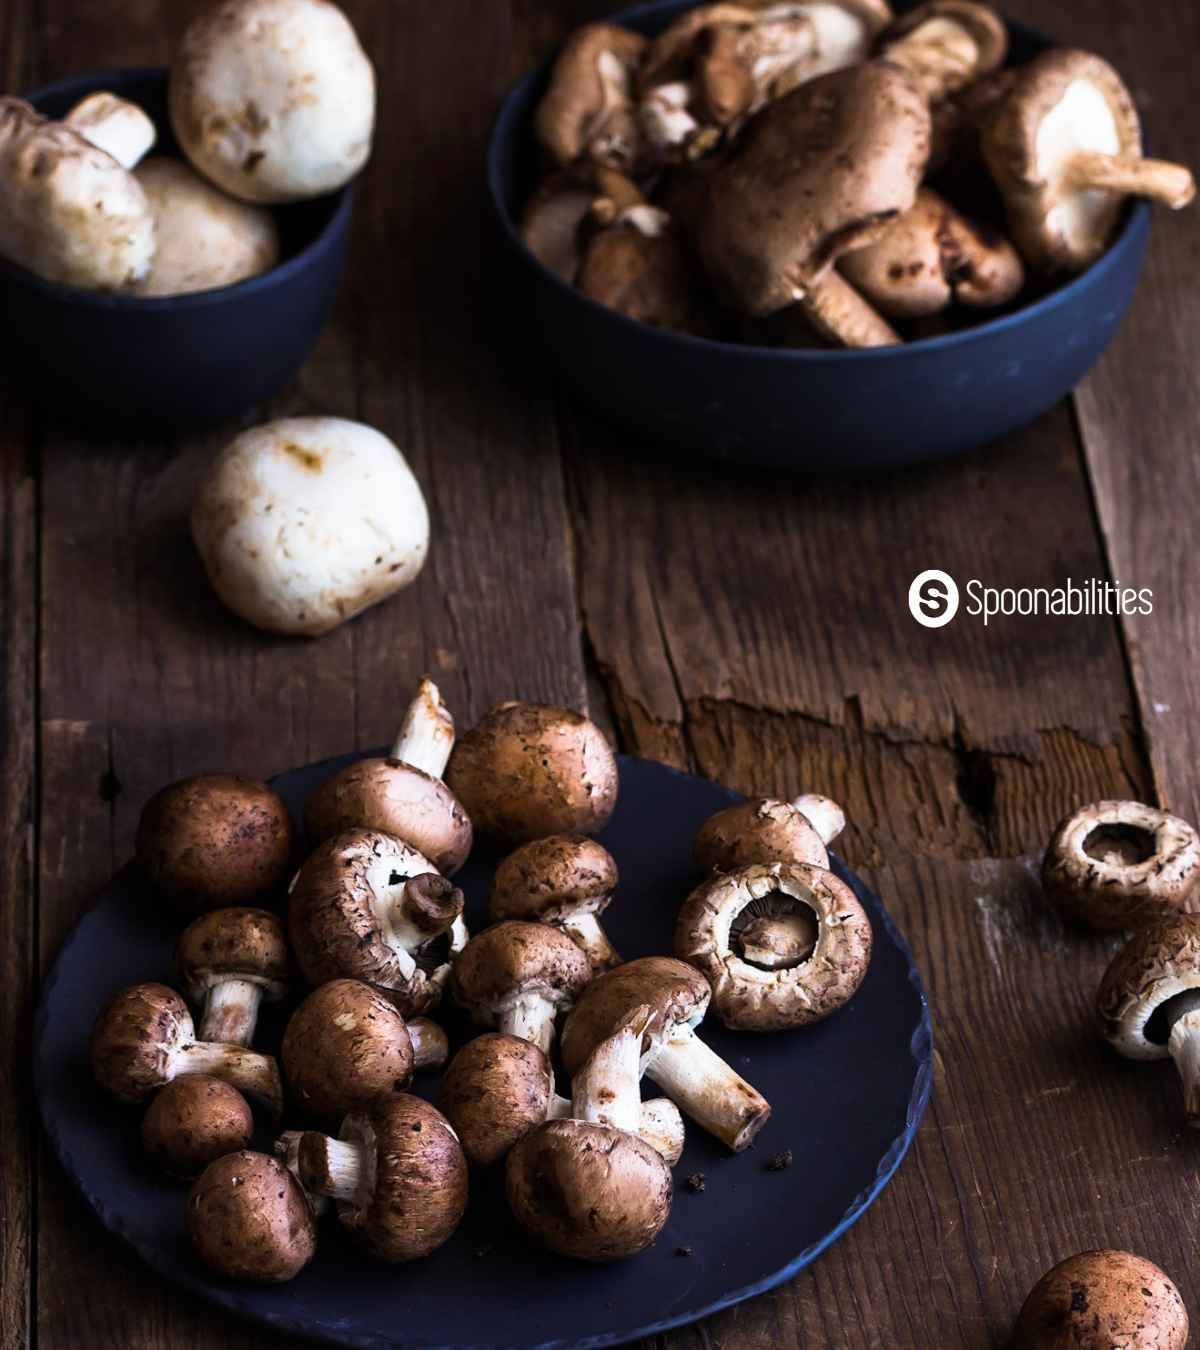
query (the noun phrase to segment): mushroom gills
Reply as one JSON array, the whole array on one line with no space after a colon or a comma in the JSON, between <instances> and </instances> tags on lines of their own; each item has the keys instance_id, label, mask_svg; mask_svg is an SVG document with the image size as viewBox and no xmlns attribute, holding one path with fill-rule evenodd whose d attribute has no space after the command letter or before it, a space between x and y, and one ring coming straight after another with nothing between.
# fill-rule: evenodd
<instances>
[{"instance_id":1,"label":"mushroom gills","mask_svg":"<svg viewBox=\"0 0 1200 1350\"><path fill-rule=\"evenodd\" d=\"M817 917L810 907L781 891L775 891L751 901L738 915L731 928L731 945L741 950L742 960L766 970L791 969L807 961L815 948L819 933Z\"/></svg>"},{"instance_id":2,"label":"mushroom gills","mask_svg":"<svg viewBox=\"0 0 1200 1350\"><path fill-rule=\"evenodd\" d=\"M1106 822L1098 825L1089 833L1083 843L1083 848L1089 857L1098 862L1117 867L1137 866L1150 860L1157 850L1155 836L1149 831L1137 826L1121 822Z\"/></svg>"}]
</instances>

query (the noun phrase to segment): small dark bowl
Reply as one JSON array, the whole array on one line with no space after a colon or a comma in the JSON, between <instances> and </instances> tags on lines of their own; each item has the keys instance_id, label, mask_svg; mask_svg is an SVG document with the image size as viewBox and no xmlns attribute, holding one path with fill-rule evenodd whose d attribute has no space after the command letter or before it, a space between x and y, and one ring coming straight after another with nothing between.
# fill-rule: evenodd
<instances>
[{"instance_id":1,"label":"small dark bowl","mask_svg":"<svg viewBox=\"0 0 1200 1350\"><path fill-rule=\"evenodd\" d=\"M624 317L586 298L541 265L523 245L516 226L539 170L530 119L548 81L548 63L515 86L499 111L488 153L489 190L501 231L533 296L534 315L551 358L581 398L643 437L725 461L804 470L895 466L966 452L1025 425L1062 399L1094 364L1113 336L1133 297L1147 242L1150 209L1134 204L1110 250L1086 272L1011 313L948 334L876 350L789 350L710 341L655 328ZM612 20L647 34L657 33L695 0L660 0L620 13ZM1051 44L1047 38L1010 22L1012 61L1021 63Z\"/></svg>"},{"instance_id":2,"label":"small dark bowl","mask_svg":"<svg viewBox=\"0 0 1200 1350\"><path fill-rule=\"evenodd\" d=\"M290 380L311 351L328 318L341 275L352 208L351 187L323 198L277 209L283 260L272 270L232 286L177 296L145 298L82 290L49 282L0 259L0 289L13 358L22 360L35 391L55 405L81 417L149 429L194 427L228 418L271 396ZM153 68L98 72L63 80L26 96L42 113L61 118L78 100L98 89L109 89L140 105L154 120L160 137L153 153L178 154L166 109L167 70Z\"/></svg>"}]
</instances>

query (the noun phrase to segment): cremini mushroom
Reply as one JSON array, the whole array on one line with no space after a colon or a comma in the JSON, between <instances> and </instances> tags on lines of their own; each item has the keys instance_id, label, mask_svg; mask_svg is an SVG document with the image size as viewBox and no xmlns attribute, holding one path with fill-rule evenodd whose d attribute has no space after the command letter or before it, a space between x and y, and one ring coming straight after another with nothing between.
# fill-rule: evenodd
<instances>
[{"instance_id":1,"label":"cremini mushroom","mask_svg":"<svg viewBox=\"0 0 1200 1350\"><path fill-rule=\"evenodd\" d=\"M141 1138L144 1151L164 1171L172 1176L189 1180L199 1175L209 1163L227 1154L244 1149L249 1145L253 1130L252 1112L244 1097L228 1083L208 1074L189 1074L169 1082L155 1094L142 1121Z\"/></svg>"},{"instance_id":2,"label":"cremini mushroom","mask_svg":"<svg viewBox=\"0 0 1200 1350\"><path fill-rule=\"evenodd\" d=\"M233 775L213 774L184 779L166 786L149 800L141 813L136 840L136 858L144 878L179 911L189 914L242 905L272 896L286 884L292 858L293 832L290 817L282 799L265 782Z\"/></svg>"},{"instance_id":3,"label":"cremini mushroom","mask_svg":"<svg viewBox=\"0 0 1200 1350\"><path fill-rule=\"evenodd\" d=\"M712 1005L723 1024L738 1030L771 1031L806 1025L823 1019L844 1005L858 989L869 967L873 935L868 917L850 888L832 873L806 863L775 863L749 866L730 873L713 875L692 892L679 913L675 935L675 954L701 971L712 986ZM761 920L799 919L808 939L793 946L778 942L777 935L796 931L778 924L762 927Z\"/></svg>"},{"instance_id":4,"label":"cremini mushroom","mask_svg":"<svg viewBox=\"0 0 1200 1350\"><path fill-rule=\"evenodd\" d=\"M552 1042L557 1015L570 1009L593 975L587 954L564 933L548 925L509 920L494 925L473 937L457 958L452 978L455 1001L479 1024L529 1041L548 1054Z\"/></svg>"},{"instance_id":5,"label":"cremini mushroom","mask_svg":"<svg viewBox=\"0 0 1200 1350\"><path fill-rule=\"evenodd\" d=\"M770 1104L699 1038L695 1031L707 1009L712 993L706 980L692 965L663 956L637 959L597 977L582 995L564 1025L562 1044L563 1061L569 1074L576 1075L596 1047L614 1032L631 1010L646 1003L656 1014L643 1040L642 1070L684 1113L735 1151L747 1148L770 1115Z\"/></svg>"},{"instance_id":6,"label":"cremini mushroom","mask_svg":"<svg viewBox=\"0 0 1200 1350\"><path fill-rule=\"evenodd\" d=\"M618 880L618 867L610 852L596 841L579 834L563 834L530 841L509 854L498 866L489 893L489 917L494 921L513 919L544 922L561 929L587 953L594 974L621 963L598 918L609 905Z\"/></svg>"},{"instance_id":7,"label":"cremini mushroom","mask_svg":"<svg viewBox=\"0 0 1200 1350\"><path fill-rule=\"evenodd\" d=\"M398 838L427 857L442 874L451 876L464 864L472 845L472 823L442 778L455 739L454 721L435 684L426 677L410 705L389 756L355 761L317 789L308 799L305 809L305 830L314 843L349 829L362 827L381 831Z\"/></svg>"},{"instance_id":8,"label":"cremini mushroom","mask_svg":"<svg viewBox=\"0 0 1200 1350\"><path fill-rule=\"evenodd\" d=\"M1151 921L1138 929L1108 965L1097 995L1097 1012L1101 1033L1119 1053L1134 1060L1173 1058L1182 1082L1187 1123L1200 1129L1200 914L1179 914Z\"/></svg>"},{"instance_id":9,"label":"cremini mushroom","mask_svg":"<svg viewBox=\"0 0 1200 1350\"><path fill-rule=\"evenodd\" d=\"M409 1023L384 996L359 980L335 979L320 986L304 1000L290 1018L282 1042L281 1061L288 1088L297 1105L310 1116L335 1126L349 1112L364 1108L379 1097L407 1088L415 1070L441 1066L449 1054L446 1034L428 1019L416 1018Z\"/></svg>"},{"instance_id":10,"label":"cremini mushroom","mask_svg":"<svg viewBox=\"0 0 1200 1350\"><path fill-rule=\"evenodd\" d=\"M544 180L527 204L521 219L520 233L525 244L540 262L569 284L574 284L579 270L587 229L602 218L613 219L626 208L646 204L646 197L631 179L616 171L583 161L556 171Z\"/></svg>"},{"instance_id":11,"label":"cremini mushroom","mask_svg":"<svg viewBox=\"0 0 1200 1350\"><path fill-rule=\"evenodd\" d=\"M981 144L986 161L1005 198L1011 234L1029 265L1048 271L1076 272L1088 266L1106 250L1117 227L1125 199L1131 195L1147 197L1177 210L1190 203L1196 191L1193 176L1184 166L1143 158L1140 123L1133 100L1116 71L1099 56L1072 49L1051 49L1020 68L1012 88L983 130Z\"/></svg>"},{"instance_id":12,"label":"cremini mushroom","mask_svg":"<svg viewBox=\"0 0 1200 1350\"><path fill-rule=\"evenodd\" d=\"M375 830L356 829L337 834L317 847L292 881L288 904L288 929L294 956L307 981L313 986L344 976L376 986L406 1017L417 1016L438 1005L450 973L450 960L465 947L468 935L462 916L463 893L438 874L429 860L401 840Z\"/></svg>"},{"instance_id":13,"label":"cremini mushroom","mask_svg":"<svg viewBox=\"0 0 1200 1350\"><path fill-rule=\"evenodd\" d=\"M727 871L753 864L780 861L809 863L822 869L829 866L828 845L841 834L845 824L844 813L834 801L818 794L803 794L788 802L767 798L748 799L716 812L705 821L697 832L694 848L695 861L703 868Z\"/></svg>"},{"instance_id":14,"label":"cremini mushroom","mask_svg":"<svg viewBox=\"0 0 1200 1350\"><path fill-rule=\"evenodd\" d=\"M294 1129L283 1132L273 1143L273 1154L285 1165L303 1191L303 1184L300 1179L299 1164L299 1145L305 1131ZM304 1191L315 1218L319 1218L331 1207L332 1202L328 1196L314 1194Z\"/></svg>"},{"instance_id":15,"label":"cremini mushroom","mask_svg":"<svg viewBox=\"0 0 1200 1350\"><path fill-rule=\"evenodd\" d=\"M515 842L561 833L597 834L607 823L618 799L618 772L615 757L601 730L585 716L571 710L528 702L508 702L495 705L456 745L445 776L478 832Z\"/></svg>"},{"instance_id":16,"label":"cremini mushroom","mask_svg":"<svg viewBox=\"0 0 1200 1350\"><path fill-rule=\"evenodd\" d=\"M267 632L318 637L409 585L421 570L429 547L429 518L422 491L402 453L390 439L366 425L339 417L289 417L241 432L216 458L190 516L192 534L215 592L233 612Z\"/></svg>"},{"instance_id":17,"label":"cremini mushroom","mask_svg":"<svg viewBox=\"0 0 1200 1350\"><path fill-rule=\"evenodd\" d=\"M278 1117L282 1106L282 1089L276 1060L235 1045L196 1041L193 1020L182 998L167 986L151 982L134 985L118 993L102 1011L92 1031L89 1054L93 1076L99 1086L121 1101L137 1103L176 1079L189 1074L206 1074L222 1079Z\"/></svg>"},{"instance_id":18,"label":"cremini mushroom","mask_svg":"<svg viewBox=\"0 0 1200 1350\"><path fill-rule=\"evenodd\" d=\"M184 992L191 1001L202 1006L198 1030L200 1040L251 1045L261 1002L282 1000L288 988L290 963L283 923L270 911L252 908L230 908L202 914L185 929L177 944L176 962Z\"/></svg>"},{"instance_id":19,"label":"cremini mushroom","mask_svg":"<svg viewBox=\"0 0 1200 1350\"><path fill-rule=\"evenodd\" d=\"M1008 37L1005 23L991 6L966 0L928 0L900 16L884 35L879 54L884 59L909 71L931 104L939 102L1001 67L1008 52Z\"/></svg>"},{"instance_id":20,"label":"cremini mushroom","mask_svg":"<svg viewBox=\"0 0 1200 1350\"><path fill-rule=\"evenodd\" d=\"M998 231L968 219L932 189L922 187L912 208L891 222L874 243L841 256L840 271L872 305L888 318L918 318L940 313L955 302L971 308L991 308L1010 303L1020 292L1025 282L1024 264L1010 242Z\"/></svg>"},{"instance_id":21,"label":"cremini mushroom","mask_svg":"<svg viewBox=\"0 0 1200 1350\"><path fill-rule=\"evenodd\" d=\"M41 116L26 101L0 96L0 255L49 281L90 290L118 291L138 283L151 269L155 247L154 215L145 194L133 174L104 150L92 145L77 129Z\"/></svg>"},{"instance_id":22,"label":"cremini mushroom","mask_svg":"<svg viewBox=\"0 0 1200 1350\"><path fill-rule=\"evenodd\" d=\"M1084 1251L1063 1261L1042 1276L1028 1296L1020 1312L1012 1341L1012 1350L1150 1350L1185 1350L1189 1334L1189 1317L1178 1288L1162 1270L1147 1259L1121 1250Z\"/></svg>"},{"instance_id":23,"label":"cremini mushroom","mask_svg":"<svg viewBox=\"0 0 1200 1350\"><path fill-rule=\"evenodd\" d=\"M598 1263L631 1257L652 1244L669 1218L673 1190L670 1170L662 1156L636 1134L640 1119L639 1060L642 1041L655 1015L647 1005L633 1009L594 1050L575 1078L570 1118L550 1121L523 1136L510 1151L506 1164L506 1191L515 1219L533 1237L558 1254Z\"/></svg>"},{"instance_id":24,"label":"cremini mushroom","mask_svg":"<svg viewBox=\"0 0 1200 1350\"><path fill-rule=\"evenodd\" d=\"M201 173L231 195L253 203L284 203L326 194L343 186L361 170L370 153L375 111L375 72L344 13L328 0L228 0L203 7L184 32L168 81L171 122L184 153Z\"/></svg>"},{"instance_id":25,"label":"cremini mushroom","mask_svg":"<svg viewBox=\"0 0 1200 1350\"><path fill-rule=\"evenodd\" d=\"M298 1157L301 1180L308 1193L334 1197L340 1222L379 1260L401 1262L423 1258L450 1238L464 1215L468 1192L468 1168L455 1132L439 1111L419 1098L403 1093L379 1099L366 1109L346 1116L337 1139L307 1131L300 1140Z\"/></svg>"},{"instance_id":26,"label":"cremini mushroom","mask_svg":"<svg viewBox=\"0 0 1200 1350\"><path fill-rule=\"evenodd\" d=\"M1200 836L1186 821L1148 805L1134 801L1114 800L1089 804L1072 813L1059 824L1047 848L1042 864L1042 882L1046 895L1067 918L1100 930L1131 928L1151 919L1168 917L1188 905L1200 881Z\"/></svg>"},{"instance_id":27,"label":"cremini mushroom","mask_svg":"<svg viewBox=\"0 0 1200 1350\"><path fill-rule=\"evenodd\" d=\"M625 173L637 167L640 151L634 94L637 70L647 44L641 35L619 26L599 23L581 26L567 40L554 63L549 88L535 112L534 129L540 143L555 163L565 166L581 158Z\"/></svg>"},{"instance_id":28,"label":"cremini mushroom","mask_svg":"<svg viewBox=\"0 0 1200 1350\"><path fill-rule=\"evenodd\" d=\"M156 142L157 134L153 121L139 106L108 91L97 91L83 99L70 110L63 122L91 144L107 153L126 169L133 169L150 151Z\"/></svg>"},{"instance_id":29,"label":"cremini mushroom","mask_svg":"<svg viewBox=\"0 0 1200 1350\"><path fill-rule=\"evenodd\" d=\"M161 296L191 293L231 285L262 273L277 265L280 253L279 233L273 216L267 210L227 197L179 159L157 155L138 165L134 175L145 193L155 219L156 249L152 268L136 285L138 295Z\"/></svg>"},{"instance_id":30,"label":"cremini mushroom","mask_svg":"<svg viewBox=\"0 0 1200 1350\"><path fill-rule=\"evenodd\" d=\"M189 1192L185 1211L187 1233L200 1259L216 1273L228 1279L265 1284L285 1282L294 1278L310 1262L316 1251L316 1228L312 1209L299 1183L279 1159L260 1153L244 1150L223 1156L206 1167Z\"/></svg>"}]
</instances>

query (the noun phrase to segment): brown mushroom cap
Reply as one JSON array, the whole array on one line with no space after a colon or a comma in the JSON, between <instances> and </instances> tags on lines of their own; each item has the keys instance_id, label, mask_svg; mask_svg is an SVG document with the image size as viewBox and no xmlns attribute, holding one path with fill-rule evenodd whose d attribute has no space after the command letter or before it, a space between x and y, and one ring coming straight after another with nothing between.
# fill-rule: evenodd
<instances>
[{"instance_id":1,"label":"brown mushroom cap","mask_svg":"<svg viewBox=\"0 0 1200 1350\"><path fill-rule=\"evenodd\" d=\"M767 798L746 800L719 811L707 819L697 832L694 848L694 858L701 868L729 871L752 864L780 861L808 863L816 867L829 868L829 855L825 844L807 817L790 803Z\"/></svg>"},{"instance_id":2,"label":"brown mushroom cap","mask_svg":"<svg viewBox=\"0 0 1200 1350\"><path fill-rule=\"evenodd\" d=\"M532 840L506 856L496 869L489 896L489 915L493 920L514 919L555 923L577 912L600 913L606 908L619 880L616 861L599 842L580 834L560 834Z\"/></svg>"},{"instance_id":3,"label":"brown mushroom cap","mask_svg":"<svg viewBox=\"0 0 1200 1350\"><path fill-rule=\"evenodd\" d=\"M133 986L119 992L103 1010L93 1029L90 1045L90 1056L93 1075L98 1084L122 1101L138 1102L171 1079L171 1052L178 1046L192 1039L194 1027L190 1012L180 995L165 985L149 982Z\"/></svg>"},{"instance_id":4,"label":"brown mushroom cap","mask_svg":"<svg viewBox=\"0 0 1200 1350\"><path fill-rule=\"evenodd\" d=\"M772 1031L810 1024L825 1018L844 1005L858 989L868 969L872 947L872 931L868 917L850 888L831 872L803 863L773 863L713 876L691 893L680 911L675 934L675 955L700 969L712 986L712 1004L724 1025L741 1030ZM813 951L798 964L769 970L745 960L738 936L747 921L765 914L784 913L804 909L817 919L817 939Z\"/></svg>"},{"instance_id":5,"label":"brown mushroom cap","mask_svg":"<svg viewBox=\"0 0 1200 1350\"><path fill-rule=\"evenodd\" d=\"M1144 1258L1117 1249L1082 1252L1058 1264L1038 1281L1020 1311L1013 1342L1014 1350L1181 1350L1186 1346L1189 1332L1189 1316L1177 1287L1161 1269Z\"/></svg>"},{"instance_id":6,"label":"brown mushroom cap","mask_svg":"<svg viewBox=\"0 0 1200 1350\"><path fill-rule=\"evenodd\" d=\"M520 994L533 994L558 1007L569 1007L589 982L592 973L589 959L569 937L549 925L511 920L499 923L472 937L458 958L453 975L454 999L479 1022L493 1025L497 1012Z\"/></svg>"},{"instance_id":7,"label":"brown mushroom cap","mask_svg":"<svg viewBox=\"0 0 1200 1350\"><path fill-rule=\"evenodd\" d=\"M195 1178L212 1162L223 1156L247 1148L253 1132L252 1111L243 1096L229 1084L209 1075L195 1074L172 1080L155 1095L142 1121L141 1138L144 1150L159 1167L171 1176L187 1179Z\"/></svg>"},{"instance_id":8,"label":"brown mushroom cap","mask_svg":"<svg viewBox=\"0 0 1200 1350\"><path fill-rule=\"evenodd\" d=\"M208 1166L190 1189L186 1209L186 1231L202 1261L223 1277L257 1283L280 1283L292 1279L309 1263L316 1251L316 1229L313 1214L302 1188L284 1165L268 1155L245 1150L223 1156Z\"/></svg>"},{"instance_id":9,"label":"brown mushroom cap","mask_svg":"<svg viewBox=\"0 0 1200 1350\"><path fill-rule=\"evenodd\" d=\"M177 966L185 994L194 1001L201 1000L209 988L225 979L235 979L261 987L264 999L275 1000L282 998L286 990L289 971L289 954L282 922L274 913L257 908L239 907L211 911L192 921L180 936L176 953Z\"/></svg>"},{"instance_id":10,"label":"brown mushroom cap","mask_svg":"<svg viewBox=\"0 0 1200 1350\"><path fill-rule=\"evenodd\" d=\"M147 802L138 825L136 858L147 880L182 912L195 914L209 910L247 904L280 890L287 881L293 846L292 823L282 799L264 782L232 775L207 775L181 780L163 789Z\"/></svg>"},{"instance_id":11,"label":"brown mushroom cap","mask_svg":"<svg viewBox=\"0 0 1200 1350\"><path fill-rule=\"evenodd\" d=\"M442 1078L438 1104L457 1133L468 1161L477 1166L491 1166L503 1158L517 1141L548 1118L553 1091L553 1077L547 1057L539 1048L523 1038L488 1032L467 1043L452 1059Z\"/></svg>"},{"instance_id":12,"label":"brown mushroom cap","mask_svg":"<svg viewBox=\"0 0 1200 1350\"><path fill-rule=\"evenodd\" d=\"M620 26L598 23L580 27L567 39L553 65L549 89L535 112L534 129L539 142L555 162L564 166L582 157L624 172L636 164L639 148L632 101L637 69L646 47L646 38Z\"/></svg>"},{"instance_id":13,"label":"brown mushroom cap","mask_svg":"<svg viewBox=\"0 0 1200 1350\"><path fill-rule=\"evenodd\" d=\"M573 832L598 833L608 821L617 802L618 772L614 754L598 727L581 713L523 701L495 705L456 745L445 776L479 832L519 842L547 835Z\"/></svg>"},{"instance_id":14,"label":"brown mushroom cap","mask_svg":"<svg viewBox=\"0 0 1200 1350\"><path fill-rule=\"evenodd\" d=\"M1097 1014L1101 1033L1123 1056L1141 1060L1167 1058L1167 1026L1158 1034L1151 1019L1159 1007L1179 995L1200 988L1200 915L1178 914L1151 922L1137 930L1108 966L1097 994Z\"/></svg>"},{"instance_id":15,"label":"brown mushroom cap","mask_svg":"<svg viewBox=\"0 0 1200 1350\"><path fill-rule=\"evenodd\" d=\"M904 62L918 79L929 98L936 101L967 87L976 80L991 73L1002 65L1008 52L1008 34L1004 21L991 6L967 0L928 0L901 15L885 34L879 53L884 59ZM916 49L911 39L922 39L922 28L930 35L928 43Z\"/></svg>"},{"instance_id":16,"label":"brown mushroom cap","mask_svg":"<svg viewBox=\"0 0 1200 1350\"><path fill-rule=\"evenodd\" d=\"M635 1135L607 1126L576 1120L554 1120L520 1138L509 1154L506 1167L506 1192L516 1221L530 1234L554 1252L577 1259L600 1262L629 1258L654 1242L669 1217L672 1195L672 1174L660 1154Z\"/></svg>"}]
</instances>

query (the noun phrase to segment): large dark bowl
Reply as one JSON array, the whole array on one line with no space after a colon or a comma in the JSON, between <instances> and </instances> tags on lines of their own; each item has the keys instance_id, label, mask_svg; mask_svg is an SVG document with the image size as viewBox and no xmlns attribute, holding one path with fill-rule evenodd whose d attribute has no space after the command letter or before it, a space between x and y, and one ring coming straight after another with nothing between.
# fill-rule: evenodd
<instances>
[{"instance_id":1,"label":"large dark bowl","mask_svg":"<svg viewBox=\"0 0 1200 1350\"><path fill-rule=\"evenodd\" d=\"M145 298L82 290L49 282L0 259L0 289L12 358L21 362L35 391L58 406L83 417L144 427L182 428L218 421L273 395L290 380L311 351L328 318L342 270L352 207L352 188L322 198L276 209L282 244L282 262L270 271L234 285L180 296ZM65 79L27 96L41 112L60 118L87 93L108 88L139 105L154 119L160 137L153 153L178 153L166 111L166 69L154 68L98 72Z\"/></svg>"},{"instance_id":2,"label":"large dark bowl","mask_svg":"<svg viewBox=\"0 0 1200 1350\"><path fill-rule=\"evenodd\" d=\"M1103 353L1132 299L1147 241L1150 211L1143 203L1132 207L1112 248L1085 273L1010 314L953 333L876 350L788 350L717 342L657 329L626 318L586 298L541 265L521 242L516 223L536 180L538 166L531 117L547 83L549 63L514 86L498 114L488 154L488 186L503 234L533 300L534 315L549 354L569 384L587 401L636 432L685 451L741 463L805 470L892 466L957 454L998 439L1035 418L1065 396ZM614 21L648 34L657 33L693 0L659 0L615 15ZM1051 44L1047 38L1010 23L1012 62L1023 62Z\"/></svg>"}]
</instances>

